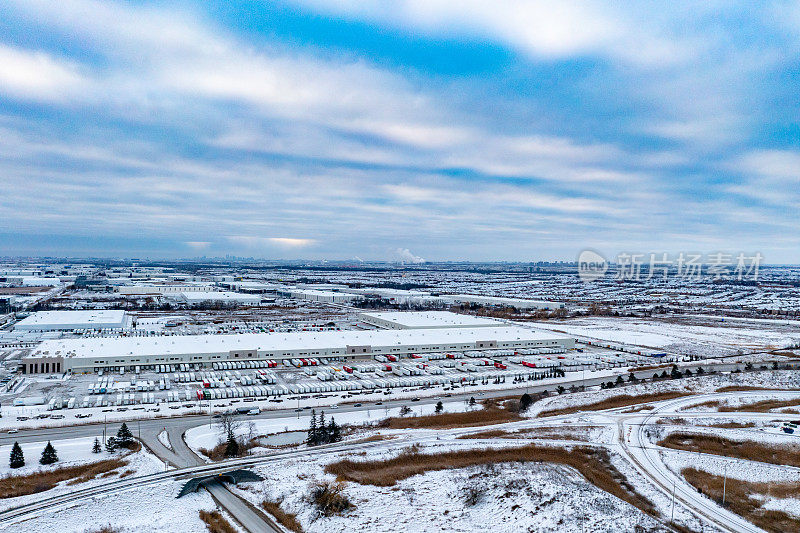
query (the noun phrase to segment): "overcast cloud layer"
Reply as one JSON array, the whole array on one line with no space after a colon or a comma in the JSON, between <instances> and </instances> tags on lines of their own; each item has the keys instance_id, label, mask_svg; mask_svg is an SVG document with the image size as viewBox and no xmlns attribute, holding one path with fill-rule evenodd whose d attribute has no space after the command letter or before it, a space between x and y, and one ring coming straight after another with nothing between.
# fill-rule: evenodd
<instances>
[{"instance_id":1,"label":"overcast cloud layer","mask_svg":"<svg viewBox=\"0 0 800 533\"><path fill-rule=\"evenodd\" d=\"M795 1L734 5L711 2L673 3L458 1L344 1L155 3L78 0L5 0L0 11L0 254L186 257L232 254L267 258L532 260L573 259L585 246L605 251L761 251L768 262L800 262L800 9Z\"/></svg>"}]
</instances>

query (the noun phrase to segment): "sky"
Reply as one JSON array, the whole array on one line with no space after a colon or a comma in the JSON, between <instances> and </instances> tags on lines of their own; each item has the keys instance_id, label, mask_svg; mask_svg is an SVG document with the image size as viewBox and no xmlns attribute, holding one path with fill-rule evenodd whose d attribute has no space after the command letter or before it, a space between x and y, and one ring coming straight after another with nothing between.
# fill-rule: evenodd
<instances>
[{"instance_id":1,"label":"sky","mask_svg":"<svg viewBox=\"0 0 800 533\"><path fill-rule=\"evenodd\" d=\"M311 0L170 2L67 0L5 0L0 3L0 256L51 255L171 258L232 255L276 259L537 261L572 260L586 247L611 255L623 252L761 252L768 263L800 263L800 5L796 2L585 2L394 0Z\"/></svg>"}]
</instances>

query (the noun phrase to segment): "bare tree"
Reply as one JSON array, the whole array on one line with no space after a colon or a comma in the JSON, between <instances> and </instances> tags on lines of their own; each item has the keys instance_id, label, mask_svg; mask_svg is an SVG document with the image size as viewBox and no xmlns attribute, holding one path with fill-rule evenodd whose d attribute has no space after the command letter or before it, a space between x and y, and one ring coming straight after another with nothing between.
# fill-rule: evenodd
<instances>
[{"instance_id":1,"label":"bare tree","mask_svg":"<svg viewBox=\"0 0 800 533\"><path fill-rule=\"evenodd\" d=\"M229 440L235 437L235 434L238 428L242 426L243 421L237 412L225 412L220 415L215 425L220 435L223 440Z\"/></svg>"}]
</instances>

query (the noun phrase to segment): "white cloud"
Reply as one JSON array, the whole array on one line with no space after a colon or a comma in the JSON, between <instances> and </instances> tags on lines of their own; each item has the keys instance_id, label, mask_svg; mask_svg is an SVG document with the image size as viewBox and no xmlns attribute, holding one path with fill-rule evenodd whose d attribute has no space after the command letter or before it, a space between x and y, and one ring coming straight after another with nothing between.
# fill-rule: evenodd
<instances>
[{"instance_id":1,"label":"white cloud","mask_svg":"<svg viewBox=\"0 0 800 533\"><path fill-rule=\"evenodd\" d=\"M66 101L80 89L86 85L86 81L80 73L78 67L70 62L58 60L50 55L40 51L33 51L10 47L0 44L0 93L4 92L16 98L37 100L56 101Z\"/></svg>"},{"instance_id":2,"label":"white cloud","mask_svg":"<svg viewBox=\"0 0 800 533\"><path fill-rule=\"evenodd\" d=\"M203 250L209 248L212 243L208 241L186 241L185 243L188 247L198 251Z\"/></svg>"},{"instance_id":3,"label":"white cloud","mask_svg":"<svg viewBox=\"0 0 800 533\"><path fill-rule=\"evenodd\" d=\"M305 248L315 244L317 240L305 238L271 237L262 237L237 235L239 236L228 236L227 238L230 242L250 248L266 248L296 249Z\"/></svg>"},{"instance_id":4,"label":"white cloud","mask_svg":"<svg viewBox=\"0 0 800 533\"><path fill-rule=\"evenodd\" d=\"M497 0L490 2L479 0L464 0L457 2L446 0L403 0L389 4L376 0L298 0L299 3L319 11L401 27L436 36L458 34L493 39L507 44L537 58L558 59L586 55L604 55L635 64L649 66L671 64L682 60L692 51L673 36L663 36L657 26L628 19L625 10L616 9L613 4L593 1L565 2L554 0Z\"/></svg>"}]
</instances>

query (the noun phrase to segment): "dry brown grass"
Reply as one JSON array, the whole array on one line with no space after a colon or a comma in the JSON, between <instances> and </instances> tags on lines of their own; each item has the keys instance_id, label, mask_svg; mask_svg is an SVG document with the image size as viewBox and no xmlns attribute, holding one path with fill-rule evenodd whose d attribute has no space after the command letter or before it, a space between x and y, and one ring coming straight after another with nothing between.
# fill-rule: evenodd
<instances>
[{"instance_id":1,"label":"dry brown grass","mask_svg":"<svg viewBox=\"0 0 800 533\"><path fill-rule=\"evenodd\" d=\"M718 410L722 403L718 400L709 400L700 403L689 406L682 410L692 409L705 408L705 407L709 408L713 410Z\"/></svg>"},{"instance_id":2,"label":"dry brown grass","mask_svg":"<svg viewBox=\"0 0 800 533\"><path fill-rule=\"evenodd\" d=\"M800 491L800 483L779 483L771 484L747 482L728 478L726 485L725 495L727 508L768 532L781 533L792 531L800 531L800 520L782 511L766 510L761 507L763 501L753 496L764 495L779 498L795 497ZM691 468L682 470L682 474L688 482L720 505L722 500L724 478Z\"/></svg>"},{"instance_id":3,"label":"dry brown grass","mask_svg":"<svg viewBox=\"0 0 800 533\"><path fill-rule=\"evenodd\" d=\"M76 484L91 480L97 476L122 467L129 463L122 459L114 458L84 465L57 468L49 471L33 473L23 476L11 476L0 479L0 498L10 498L43 492L52 489L59 483L69 480L70 485Z\"/></svg>"},{"instance_id":4,"label":"dry brown grass","mask_svg":"<svg viewBox=\"0 0 800 533\"><path fill-rule=\"evenodd\" d=\"M321 515L327 516L340 515L353 508L354 506L344 492L344 483L338 482L322 481L324 482L317 482L311 485L309 498L314 504Z\"/></svg>"},{"instance_id":5,"label":"dry brown grass","mask_svg":"<svg viewBox=\"0 0 800 533\"><path fill-rule=\"evenodd\" d=\"M768 445L752 441L736 441L713 435L696 434L681 432L677 432L669 435L657 443L661 446L674 449L699 452L741 459L756 461L774 464L800 467L800 446L780 445Z\"/></svg>"},{"instance_id":6,"label":"dry brown grass","mask_svg":"<svg viewBox=\"0 0 800 533\"><path fill-rule=\"evenodd\" d=\"M452 413L446 413L413 417L393 417L380 422L379 427L391 429L447 429L498 424L517 421L525 419L518 414L500 407L495 403L487 403L485 408L471 411Z\"/></svg>"},{"instance_id":7,"label":"dry brown grass","mask_svg":"<svg viewBox=\"0 0 800 533\"><path fill-rule=\"evenodd\" d=\"M338 479L379 486L393 486L397 481L430 471L464 468L471 466L510 462L543 462L560 464L576 469L592 484L654 516L658 516L656 509L649 500L637 492L624 476L612 465L607 450L582 446L569 450L529 445L523 447L496 449L487 448L446 452L435 454L422 454L416 449L407 449L392 459L367 461L354 461L347 459L326 465L325 472L336 475Z\"/></svg>"},{"instance_id":8,"label":"dry brown grass","mask_svg":"<svg viewBox=\"0 0 800 533\"><path fill-rule=\"evenodd\" d=\"M506 437L514 438L515 434L508 432L504 430L488 430L480 432L457 436L458 439L480 439L503 438L508 438Z\"/></svg>"},{"instance_id":9,"label":"dry brown grass","mask_svg":"<svg viewBox=\"0 0 800 533\"><path fill-rule=\"evenodd\" d=\"M272 516L283 526L289 530L296 533L302 533L303 529L297 519L295 514L289 513L285 511L281 508L280 502L273 501L264 499L261 503L261 507Z\"/></svg>"},{"instance_id":10,"label":"dry brown grass","mask_svg":"<svg viewBox=\"0 0 800 533\"><path fill-rule=\"evenodd\" d=\"M633 396L625 394L613 397L593 403L582 405L577 405L568 407L545 410L539 413L538 417L555 416L574 413L584 411L594 411L626 407L633 405L674 399L691 395L694 393L679 391L668 391L670 392L655 393L637 396Z\"/></svg>"},{"instance_id":11,"label":"dry brown grass","mask_svg":"<svg viewBox=\"0 0 800 533\"><path fill-rule=\"evenodd\" d=\"M237 531L223 515L216 510L211 511L199 510L199 518L206 524L207 528L210 533L237 533Z\"/></svg>"},{"instance_id":12,"label":"dry brown grass","mask_svg":"<svg viewBox=\"0 0 800 533\"><path fill-rule=\"evenodd\" d=\"M752 391L761 391L778 390L774 388L771 389L767 387L759 386L732 385L731 385L727 386L724 386L716 389L716 392L729 392ZM785 390L784 388L780 390Z\"/></svg>"},{"instance_id":13,"label":"dry brown grass","mask_svg":"<svg viewBox=\"0 0 800 533\"><path fill-rule=\"evenodd\" d=\"M705 427L721 428L724 429L735 429L752 428L757 425L753 422L744 422L746 423L738 422L728 422L724 423L711 424Z\"/></svg>"},{"instance_id":14,"label":"dry brown grass","mask_svg":"<svg viewBox=\"0 0 800 533\"><path fill-rule=\"evenodd\" d=\"M776 409L789 407L800 406L800 399L795 399L793 400L766 400L749 403L736 406L721 406L719 409L720 412L759 412L764 413Z\"/></svg>"}]
</instances>

